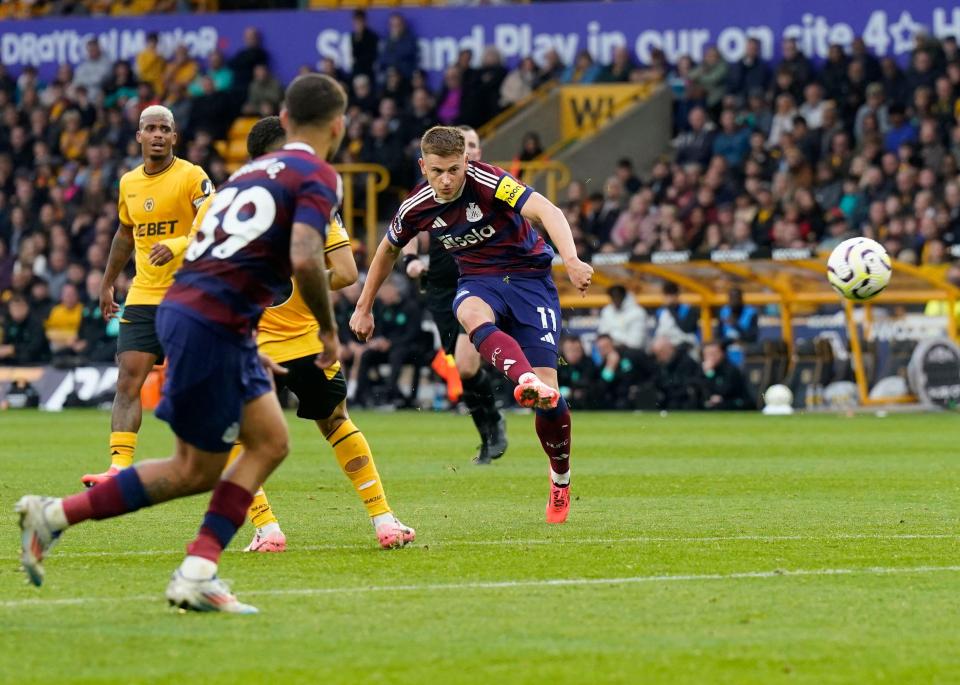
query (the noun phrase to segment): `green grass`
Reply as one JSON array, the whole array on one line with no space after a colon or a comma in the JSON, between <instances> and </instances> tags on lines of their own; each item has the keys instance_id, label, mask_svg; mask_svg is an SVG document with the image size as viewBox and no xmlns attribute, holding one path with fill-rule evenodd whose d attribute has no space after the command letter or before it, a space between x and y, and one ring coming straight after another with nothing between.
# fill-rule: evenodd
<instances>
[{"instance_id":1,"label":"green grass","mask_svg":"<svg viewBox=\"0 0 960 685\"><path fill-rule=\"evenodd\" d=\"M179 615L167 609L161 593L206 507L202 496L68 531L47 564L47 584L40 590L25 585L16 563L17 537L13 515L2 517L0 557L0 683L575 683L943 683L960 681L960 635L957 612L960 590L960 459L957 455L957 418L951 415L819 416L584 414L575 415L573 510L566 526L548 528L542 521L547 492L546 465L528 415L508 418L512 448L490 469L470 466L474 431L468 418L425 413L357 414L354 418L368 435L394 511L419 531L414 548L380 552L359 502L314 427L291 416L294 452L266 487L290 541L284 555L226 554L220 568L242 598L260 607L260 616ZM58 414L0 413L0 507L7 512L23 493L62 494L77 490L79 474L102 467L109 420L104 413L75 411ZM173 443L166 426L150 417L141 432L139 455L164 455ZM626 579L630 582L547 584L549 580ZM233 547L246 545L251 529L246 527Z\"/></svg>"}]
</instances>

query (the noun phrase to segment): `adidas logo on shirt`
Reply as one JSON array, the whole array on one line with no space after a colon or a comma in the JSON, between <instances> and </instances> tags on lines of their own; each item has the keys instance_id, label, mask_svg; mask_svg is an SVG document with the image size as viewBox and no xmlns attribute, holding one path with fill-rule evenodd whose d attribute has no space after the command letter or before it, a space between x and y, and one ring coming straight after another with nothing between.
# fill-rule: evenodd
<instances>
[{"instance_id":1,"label":"adidas logo on shirt","mask_svg":"<svg viewBox=\"0 0 960 685\"><path fill-rule=\"evenodd\" d=\"M433 228L442 228L447 226L447 224L439 217L437 217L434 221L432 225Z\"/></svg>"},{"instance_id":2,"label":"adidas logo on shirt","mask_svg":"<svg viewBox=\"0 0 960 685\"><path fill-rule=\"evenodd\" d=\"M554 337L551 333L547 333L547 334L541 337L540 340L546 342L547 342L552 345L556 345Z\"/></svg>"}]
</instances>

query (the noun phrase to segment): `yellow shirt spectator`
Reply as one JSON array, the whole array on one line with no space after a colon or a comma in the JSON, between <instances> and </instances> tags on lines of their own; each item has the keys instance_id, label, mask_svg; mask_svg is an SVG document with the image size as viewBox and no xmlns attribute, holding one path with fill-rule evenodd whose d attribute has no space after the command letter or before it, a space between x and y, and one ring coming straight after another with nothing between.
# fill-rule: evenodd
<instances>
[{"instance_id":1,"label":"yellow shirt spectator","mask_svg":"<svg viewBox=\"0 0 960 685\"><path fill-rule=\"evenodd\" d=\"M158 45L156 36L152 34L148 37L146 48L136 56L136 72L140 80L149 83L153 88L155 95L160 96L164 91L164 79L167 67L167 61L158 53Z\"/></svg>"},{"instance_id":2,"label":"yellow shirt spectator","mask_svg":"<svg viewBox=\"0 0 960 685\"><path fill-rule=\"evenodd\" d=\"M45 331L52 348L56 349L73 343L78 336L83 314L83 306L79 301L77 289L72 283L68 283L63 286L61 297L61 302L54 306L45 322Z\"/></svg>"}]
</instances>

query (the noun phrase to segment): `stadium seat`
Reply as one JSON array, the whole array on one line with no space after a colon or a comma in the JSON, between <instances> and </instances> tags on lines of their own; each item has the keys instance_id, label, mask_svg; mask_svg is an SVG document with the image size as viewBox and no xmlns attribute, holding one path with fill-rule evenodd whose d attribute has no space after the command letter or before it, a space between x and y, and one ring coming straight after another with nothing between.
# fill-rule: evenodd
<instances>
[{"instance_id":1,"label":"stadium seat","mask_svg":"<svg viewBox=\"0 0 960 685\"><path fill-rule=\"evenodd\" d=\"M232 142L237 140L245 142L250 131L259 119L256 117L238 117L231 125L227 135L227 139Z\"/></svg>"}]
</instances>

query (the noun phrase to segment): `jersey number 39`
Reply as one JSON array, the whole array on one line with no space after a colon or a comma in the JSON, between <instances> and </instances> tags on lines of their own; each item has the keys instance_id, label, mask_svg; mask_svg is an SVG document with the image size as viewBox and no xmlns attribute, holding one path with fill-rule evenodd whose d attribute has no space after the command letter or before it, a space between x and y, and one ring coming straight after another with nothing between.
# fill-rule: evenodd
<instances>
[{"instance_id":1,"label":"jersey number 39","mask_svg":"<svg viewBox=\"0 0 960 685\"><path fill-rule=\"evenodd\" d=\"M253 186L242 190L234 187L226 188L215 196L200 226L195 240L190 244L185 257L186 261L194 261L203 255L212 245L216 244L211 251L211 256L218 259L227 259L266 232L273 225L277 210L275 200L269 191L259 186ZM216 241L216 229L218 225L225 235L221 240Z\"/></svg>"}]
</instances>

